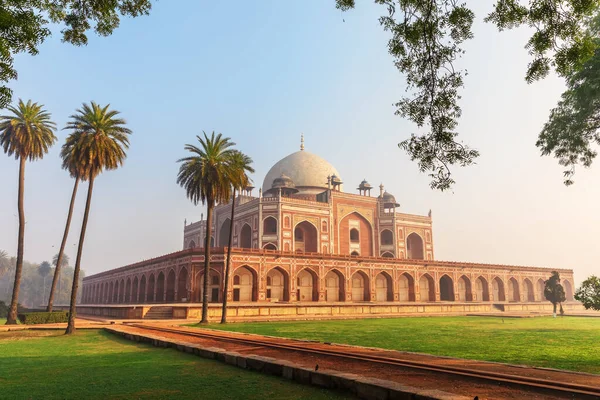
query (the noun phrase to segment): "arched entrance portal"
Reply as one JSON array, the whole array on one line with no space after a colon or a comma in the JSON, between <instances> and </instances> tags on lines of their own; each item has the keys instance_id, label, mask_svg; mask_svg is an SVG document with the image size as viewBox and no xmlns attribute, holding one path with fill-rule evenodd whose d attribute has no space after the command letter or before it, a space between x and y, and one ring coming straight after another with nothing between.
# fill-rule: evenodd
<instances>
[{"instance_id":1,"label":"arched entrance portal","mask_svg":"<svg viewBox=\"0 0 600 400\"><path fill-rule=\"evenodd\" d=\"M490 300L489 295L488 282L482 277L478 277L475 282L476 292L476 300L481 301L488 301Z\"/></svg>"},{"instance_id":2,"label":"arched entrance portal","mask_svg":"<svg viewBox=\"0 0 600 400\"><path fill-rule=\"evenodd\" d=\"M221 227L219 231L218 242L220 247L223 247L228 246L230 233L231 220L230 218L226 218L224 222L221 225Z\"/></svg>"},{"instance_id":3,"label":"arched entrance portal","mask_svg":"<svg viewBox=\"0 0 600 400\"><path fill-rule=\"evenodd\" d=\"M376 292L376 301L393 301L393 282L391 276L384 272L382 272L377 275L375 280Z\"/></svg>"},{"instance_id":4,"label":"arched entrance portal","mask_svg":"<svg viewBox=\"0 0 600 400\"><path fill-rule=\"evenodd\" d=\"M407 273L402 273L399 278L399 301L404 302L411 301L415 301L414 280L412 276Z\"/></svg>"},{"instance_id":5,"label":"arched entrance portal","mask_svg":"<svg viewBox=\"0 0 600 400\"><path fill-rule=\"evenodd\" d=\"M271 301L289 301L289 278L286 271L278 267L275 267L268 272L267 277L267 298Z\"/></svg>"},{"instance_id":6,"label":"arched entrance portal","mask_svg":"<svg viewBox=\"0 0 600 400\"><path fill-rule=\"evenodd\" d=\"M185 302L189 301L188 278L188 272L186 268L182 268L179 273L177 288L177 297L176 302Z\"/></svg>"},{"instance_id":7,"label":"arched entrance portal","mask_svg":"<svg viewBox=\"0 0 600 400\"><path fill-rule=\"evenodd\" d=\"M412 259L424 259L423 242L422 238L416 233L412 233L407 236L406 240L407 258Z\"/></svg>"},{"instance_id":8,"label":"arched entrance portal","mask_svg":"<svg viewBox=\"0 0 600 400\"><path fill-rule=\"evenodd\" d=\"M453 282L451 278L447 275L443 275L440 279L440 301L455 301Z\"/></svg>"},{"instance_id":9,"label":"arched entrance portal","mask_svg":"<svg viewBox=\"0 0 600 400\"><path fill-rule=\"evenodd\" d=\"M317 276L315 272L309 269L303 269L298 273L297 278L297 297L298 301L318 301L318 293Z\"/></svg>"},{"instance_id":10,"label":"arched entrance portal","mask_svg":"<svg viewBox=\"0 0 600 400\"><path fill-rule=\"evenodd\" d=\"M495 301L505 301L505 295L504 284L500 278L496 277L495 277L492 282L493 293L493 297Z\"/></svg>"},{"instance_id":11,"label":"arched entrance portal","mask_svg":"<svg viewBox=\"0 0 600 400\"><path fill-rule=\"evenodd\" d=\"M208 300L210 302L219 302L221 298L221 281L220 276L218 272L212 269L209 270L208 295L209 295ZM204 284L204 268L196 273L196 284L194 289L194 293L192 297L194 300L192 301L203 302Z\"/></svg>"},{"instance_id":12,"label":"arched entrance portal","mask_svg":"<svg viewBox=\"0 0 600 400\"><path fill-rule=\"evenodd\" d=\"M520 297L519 288L518 282L514 278L510 278L508 282L508 297L509 295L508 301L512 302L516 302L520 301Z\"/></svg>"},{"instance_id":13,"label":"arched entrance portal","mask_svg":"<svg viewBox=\"0 0 600 400\"><path fill-rule=\"evenodd\" d=\"M173 269L171 269L168 274L167 279L166 303L173 303L175 300L175 273Z\"/></svg>"},{"instance_id":14,"label":"arched entrance portal","mask_svg":"<svg viewBox=\"0 0 600 400\"><path fill-rule=\"evenodd\" d=\"M332 270L327 273L325 277L326 289L326 301L331 302L344 301L345 297L344 288L344 277L338 270Z\"/></svg>"},{"instance_id":15,"label":"arched entrance portal","mask_svg":"<svg viewBox=\"0 0 600 400\"><path fill-rule=\"evenodd\" d=\"M256 276L253 270L247 267L243 266L236 269L233 279L233 301L247 302L252 301L256 301L255 293L256 281Z\"/></svg>"},{"instance_id":16,"label":"arched entrance portal","mask_svg":"<svg viewBox=\"0 0 600 400\"><path fill-rule=\"evenodd\" d=\"M132 296L130 299L130 303L134 303L134 304L138 303L138 293L139 295L138 288L138 279L139 278L135 277L132 284Z\"/></svg>"},{"instance_id":17,"label":"arched entrance portal","mask_svg":"<svg viewBox=\"0 0 600 400\"><path fill-rule=\"evenodd\" d=\"M458 285L458 293L459 301L472 301L472 292L471 283L469 279L465 276L464 275L459 278L459 279L457 283Z\"/></svg>"},{"instance_id":18,"label":"arched entrance portal","mask_svg":"<svg viewBox=\"0 0 600 400\"><path fill-rule=\"evenodd\" d=\"M307 221L303 221L297 225L294 230L294 247L296 251L309 252L317 252L318 250L317 230L314 225L313 225Z\"/></svg>"},{"instance_id":19,"label":"arched entrance portal","mask_svg":"<svg viewBox=\"0 0 600 400\"><path fill-rule=\"evenodd\" d=\"M537 301L545 301L544 288L545 290L545 283L543 279L539 279L536 284L537 288L536 293L537 291Z\"/></svg>"},{"instance_id":20,"label":"arched entrance portal","mask_svg":"<svg viewBox=\"0 0 600 400\"><path fill-rule=\"evenodd\" d=\"M146 298L146 276L142 274L142 278L140 280L139 291L139 295L138 300L139 298L139 303L146 303L147 299Z\"/></svg>"},{"instance_id":21,"label":"arched entrance portal","mask_svg":"<svg viewBox=\"0 0 600 400\"><path fill-rule=\"evenodd\" d=\"M572 286L570 282L566 280L563 280L563 285L565 292L565 296L567 301L574 301L573 292Z\"/></svg>"},{"instance_id":22,"label":"arched entrance portal","mask_svg":"<svg viewBox=\"0 0 600 400\"><path fill-rule=\"evenodd\" d=\"M147 298L147 302L155 302L156 297L155 296L155 279L154 274L151 274L149 279L148 281Z\"/></svg>"},{"instance_id":23,"label":"arched entrance portal","mask_svg":"<svg viewBox=\"0 0 600 400\"><path fill-rule=\"evenodd\" d=\"M164 302L165 279L165 277L164 272L160 272L157 279L156 286L156 302L160 303Z\"/></svg>"},{"instance_id":24,"label":"arched entrance portal","mask_svg":"<svg viewBox=\"0 0 600 400\"><path fill-rule=\"evenodd\" d=\"M524 295L528 302L534 302L535 300L535 296L532 282L528 279L526 277L523 282Z\"/></svg>"},{"instance_id":25,"label":"arched entrance portal","mask_svg":"<svg viewBox=\"0 0 600 400\"><path fill-rule=\"evenodd\" d=\"M363 271L358 271L352 275L351 284L352 301L369 301L370 297L369 282L368 277Z\"/></svg>"},{"instance_id":26,"label":"arched entrance portal","mask_svg":"<svg viewBox=\"0 0 600 400\"><path fill-rule=\"evenodd\" d=\"M428 274L424 274L419 280L420 301L435 301L435 287L433 278Z\"/></svg>"},{"instance_id":27,"label":"arched entrance portal","mask_svg":"<svg viewBox=\"0 0 600 400\"><path fill-rule=\"evenodd\" d=\"M252 230L249 224L244 224L240 232L240 235L238 243L241 248L252 248Z\"/></svg>"}]
</instances>

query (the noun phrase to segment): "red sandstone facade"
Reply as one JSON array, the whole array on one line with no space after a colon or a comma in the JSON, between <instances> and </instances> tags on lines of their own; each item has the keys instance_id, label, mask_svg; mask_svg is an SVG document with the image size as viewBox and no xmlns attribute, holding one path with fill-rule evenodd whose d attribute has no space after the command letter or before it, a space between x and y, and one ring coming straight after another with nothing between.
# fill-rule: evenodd
<instances>
[{"instance_id":1,"label":"red sandstone facade","mask_svg":"<svg viewBox=\"0 0 600 400\"><path fill-rule=\"evenodd\" d=\"M237 198L233 225L232 268L227 296L231 304L262 303L292 304L297 303L354 303L409 304L440 302L475 303L499 306L512 303L534 303L543 301L543 286L551 271L543 268L434 261L431 211L427 216L399 213L397 200L380 186L379 197L370 197L371 187L365 180L358 186L358 194L345 193L338 172L323 159L301 149L278 162L269 172L257 197L252 197L250 188ZM203 248L206 238L206 220L184 225L183 251L84 278L82 305L193 303L201 301L204 261ZM232 203L216 206L209 244L214 247L211 259L209 297L214 303L222 302L225 247L228 243ZM573 270L561 269L560 274L569 300L573 299Z\"/></svg>"}]
</instances>

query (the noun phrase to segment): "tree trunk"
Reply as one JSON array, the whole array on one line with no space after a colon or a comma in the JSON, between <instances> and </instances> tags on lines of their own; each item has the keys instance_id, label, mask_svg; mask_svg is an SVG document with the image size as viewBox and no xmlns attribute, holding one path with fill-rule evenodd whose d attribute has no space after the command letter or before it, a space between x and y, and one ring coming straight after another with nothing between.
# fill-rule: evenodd
<instances>
[{"instance_id":1,"label":"tree trunk","mask_svg":"<svg viewBox=\"0 0 600 400\"><path fill-rule=\"evenodd\" d=\"M553 317L556 318L557 304L558 303L553 303Z\"/></svg>"},{"instance_id":2,"label":"tree trunk","mask_svg":"<svg viewBox=\"0 0 600 400\"><path fill-rule=\"evenodd\" d=\"M19 179L18 196L18 215L19 219L17 256L14 283L11 304L7 318L6 325L17 324L17 311L19 292L23 265L24 249L25 214L24 213L24 181L25 167L27 158L22 154L20 157Z\"/></svg>"},{"instance_id":3,"label":"tree trunk","mask_svg":"<svg viewBox=\"0 0 600 400\"><path fill-rule=\"evenodd\" d=\"M223 324L227 323L227 297L229 286L230 263L231 257L231 251L233 232L233 228L234 216L235 204L236 190L234 187L233 192L233 197L231 210L230 227L230 231L228 241L228 248L227 253L226 266L224 276L223 303L222 301L222 314L221 323Z\"/></svg>"},{"instance_id":4,"label":"tree trunk","mask_svg":"<svg viewBox=\"0 0 600 400\"><path fill-rule=\"evenodd\" d=\"M62 265L62 261L70 227L75 200L78 188L79 181L79 177L76 177L69 208L66 224L60 248L57 259L57 263L54 274L51 288L48 301L47 310L48 312L52 312L54 297L57 284L60 278L60 273Z\"/></svg>"},{"instance_id":5,"label":"tree trunk","mask_svg":"<svg viewBox=\"0 0 600 400\"><path fill-rule=\"evenodd\" d=\"M90 177L88 191L85 209L79 241L72 286L68 324L65 334L71 334L75 332L76 303L79 277L81 266L81 260L83 247L90 209L93 190L94 176L91 172Z\"/></svg>"},{"instance_id":6,"label":"tree trunk","mask_svg":"<svg viewBox=\"0 0 600 400\"><path fill-rule=\"evenodd\" d=\"M208 291L209 283L210 259L211 247L210 249L211 240L212 215L214 206L214 202L211 198L207 202L207 221L206 225L205 246L205 258L204 273L203 292L202 315L201 324L208 324L208 303L209 295Z\"/></svg>"}]
</instances>

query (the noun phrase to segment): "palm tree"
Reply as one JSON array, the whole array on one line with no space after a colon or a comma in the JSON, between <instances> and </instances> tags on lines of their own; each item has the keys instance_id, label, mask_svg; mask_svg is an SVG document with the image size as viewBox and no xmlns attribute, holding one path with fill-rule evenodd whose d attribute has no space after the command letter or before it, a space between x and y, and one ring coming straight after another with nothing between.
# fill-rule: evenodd
<instances>
[{"instance_id":1,"label":"palm tree","mask_svg":"<svg viewBox=\"0 0 600 400\"><path fill-rule=\"evenodd\" d=\"M91 101L91 105L85 104L71 117L65 128L72 131L67 141L73 143L69 150L70 163L77 166L80 179L88 180L88 191L75 264L71 294L69 318L66 334L71 334L75 332L76 301L81 267L81 260L92 197L94 181L97 176L105 170L113 170L123 165L126 155L125 151L129 146L129 135L132 131L125 127L126 121L118 117L119 112L115 110L109 110L109 105L102 107Z\"/></svg>"},{"instance_id":2,"label":"palm tree","mask_svg":"<svg viewBox=\"0 0 600 400\"><path fill-rule=\"evenodd\" d=\"M253 161L250 157L238 151L235 151L232 156L230 161L232 169L230 178L233 190L230 223L230 229L228 241L228 245L226 265L224 276L224 281L223 298L221 323L224 324L227 322L226 310L227 312L227 296L229 285L230 264L232 239L233 235L233 228L235 204L236 190L241 190L249 185L250 181L247 173L254 173L254 170L251 165Z\"/></svg>"},{"instance_id":3,"label":"palm tree","mask_svg":"<svg viewBox=\"0 0 600 400\"><path fill-rule=\"evenodd\" d=\"M52 122L50 113L43 109L43 105L29 101L25 104L20 98L17 107L11 106L7 108L12 114L0 116L0 145L8 156L13 156L20 161L19 174L18 203L19 224L18 235L18 244L15 277L11 302L6 324L17 324L17 308L24 253L24 236L25 224L24 201L24 181L26 160L34 161L43 157L56 140L54 132L56 125Z\"/></svg>"},{"instance_id":4,"label":"palm tree","mask_svg":"<svg viewBox=\"0 0 600 400\"><path fill-rule=\"evenodd\" d=\"M46 277L50 274L52 268L50 263L46 261L43 261L38 267L38 273L43 279L43 289L42 304L45 300L46 281Z\"/></svg>"},{"instance_id":5,"label":"palm tree","mask_svg":"<svg viewBox=\"0 0 600 400\"><path fill-rule=\"evenodd\" d=\"M54 261L55 269L47 307L47 312L52 312L53 305L57 284L60 278L60 272L63 265L64 252L70 228L74 206L80 180L84 180L87 178L86 171L81 170L83 165L78 162L77 157L77 146L80 135L74 133L68 136L61 150L61 157L63 160L62 167L69 172L74 181L74 185L71 198L65 227L59 251Z\"/></svg>"},{"instance_id":6,"label":"palm tree","mask_svg":"<svg viewBox=\"0 0 600 400\"><path fill-rule=\"evenodd\" d=\"M177 160L181 163L176 182L185 189L188 198L196 205L200 202L207 205L207 221L204 250L205 254L202 318L200 323L208 323L208 290L210 259L210 243L213 210L216 202L223 203L228 202L232 194L231 177L232 166L230 160L234 152L231 147L235 145L229 138L223 138L221 134L212 133L210 137L203 131L204 138L197 136L200 146L188 144L183 147L193 155Z\"/></svg>"},{"instance_id":7,"label":"palm tree","mask_svg":"<svg viewBox=\"0 0 600 400\"><path fill-rule=\"evenodd\" d=\"M10 261L8 257L8 253L4 250L0 250L0 278L1 278L9 271L10 267Z\"/></svg>"}]
</instances>

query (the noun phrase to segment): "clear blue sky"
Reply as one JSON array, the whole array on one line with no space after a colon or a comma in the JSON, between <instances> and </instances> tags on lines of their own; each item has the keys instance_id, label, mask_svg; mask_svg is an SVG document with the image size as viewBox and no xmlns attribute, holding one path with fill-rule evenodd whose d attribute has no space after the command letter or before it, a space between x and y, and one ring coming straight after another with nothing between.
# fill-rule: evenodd
<instances>
[{"instance_id":1,"label":"clear blue sky","mask_svg":"<svg viewBox=\"0 0 600 400\"><path fill-rule=\"evenodd\" d=\"M61 128L80 103L94 100L120 110L134 132L126 165L121 170L105 173L97 180L83 259L87 275L181 249L183 220L198 220L203 209L192 205L175 182L178 158L184 156L183 146L203 130L223 132L255 160L257 187L272 164L298 148L301 131L306 135L306 149L329 160L339 171L349 191L365 177L375 186L382 182L401 204L401 211L424 214L433 209L436 259L574 268L577 282L599 271L600 247L595 244L600 234L600 165L577 172L575 187L563 187L560 167L553 158L541 158L535 146L536 136L563 89L562 81L556 77L528 86L523 79L529 58L523 47L528 36L527 30L500 33L481 21L493 2L471 2L477 9L476 38L467 44L467 54L460 63L469 70L462 102L463 112L460 128L462 139L483 153L476 166L455 171L457 183L452 192L442 193L429 190L429 181L396 145L416 128L395 115L393 104L403 95L405 86L386 49L387 36L376 20L386 9L366 1L345 14L335 9L333 0L273 1L242 2L155 2L151 16L125 21L111 37L101 38L91 35L88 47L77 48L61 43L58 32L41 47L39 56L19 55L15 62L20 79L11 85L16 97L43 102ZM59 142L42 161L28 164L26 179L26 259L35 263L52 258L60 242L73 180L60 168L59 149L67 132L58 131ZM16 254L17 161L0 154L0 248ZM85 185L80 192L67 253L74 259L84 203Z\"/></svg>"}]
</instances>

